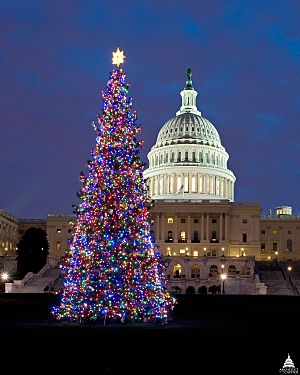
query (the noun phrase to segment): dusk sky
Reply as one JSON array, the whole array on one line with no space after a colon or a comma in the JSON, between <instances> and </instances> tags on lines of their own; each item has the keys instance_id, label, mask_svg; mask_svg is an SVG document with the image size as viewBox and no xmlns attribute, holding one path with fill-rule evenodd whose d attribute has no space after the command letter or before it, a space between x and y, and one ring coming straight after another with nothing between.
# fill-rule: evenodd
<instances>
[{"instance_id":1,"label":"dusk sky","mask_svg":"<svg viewBox=\"0 0 300 375\"><path fill-rule=\"evenodd\" d=\"M76 194L80 187L78 178L80 171L86 171L86 162L95 143L96 134L91 125L102 108L101 91L105 86L113 67L111 63L112 53L118 47L125 52L126 58L123 68L131 85L130 94L142 128L141 136L144 141L142 160L146 162L146 155L155 142L159 130L167 120L174 116L181 103L180 92L185 84L187 67L192 67L194 88L198 91L197 105L202 115L212 122L220 134L223 145L230 156L228 166L236 174L235 200L241 202L261 202L264 214L280 205L291 205L295 214L300 213L300 1L278 0L261 1L201 0L188 1L166 0L133 1L23 0L0 0L0 73L1 169L0 208L20 218L45 218L47 214L72 214L72 203L79 203Z\"/></svg>"}]
</instances>

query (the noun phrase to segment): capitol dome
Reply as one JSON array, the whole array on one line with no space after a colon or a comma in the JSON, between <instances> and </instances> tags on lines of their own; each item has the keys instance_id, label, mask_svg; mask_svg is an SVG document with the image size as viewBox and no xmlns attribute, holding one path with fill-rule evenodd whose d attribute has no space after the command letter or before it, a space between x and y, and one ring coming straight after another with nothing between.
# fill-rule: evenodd
<instances>
[{"instance_id":1,"label":"capitol dome","mask_svg":"<svg viewBox=\"0 0 300 375\"><path fill-rule=\"evenodd\" d=\"M211 122L202 116L201 112L197 109L196 100L197 94L192 85L192 73L190 67L187 72L187 79L185 88L181 92L182 104L176 115L165 123L159 132L156 143L148 154L149 168L143 172L149 187L150 197L154 199L219 199L234 200L234 191L235 175L226 167L229 156L222 144L218 132Z\"/></svg>"},{"instance_id":2,"label":"capitol dome","mask_svg":"<svg viewBox=\"0 0 300 375\"><path fill-rule=\"evenodd\" d=\"M218 133L214 126L205 118L193 113L186 112L179 115L167 121L160 131L157 138L156 147L160 147L169 144L181 143L186 141L190 143L194 143L212 146L218 148L222 148L221 141Z\"/></svg>"}]
</instances>

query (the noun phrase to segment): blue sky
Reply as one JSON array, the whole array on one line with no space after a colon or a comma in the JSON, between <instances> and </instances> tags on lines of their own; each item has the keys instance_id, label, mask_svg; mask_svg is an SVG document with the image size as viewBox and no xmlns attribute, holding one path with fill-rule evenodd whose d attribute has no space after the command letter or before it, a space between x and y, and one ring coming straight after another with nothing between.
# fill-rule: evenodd
<instances>
[{"instance_id":1,"label":"blue sky","mask_svg":"<svg viewBox=\"0 0 300 375\"><path fill-rule=\"evenodd\" d=\"M146 162L146 155L155 141L160 128L170 118L174 116L180 105L180 92L185 83L186 69L190 66L193 72L193 84L198 93L198 108L215 126L230 157L229 166L237 178L235 193L237 201L256 201L261 203L264 213L280 205L292 205L295 213L300 214L300 129L300 1L248 1L176 1L81 1L13 1L0 1L0 71L1 171L0 208L22 218L44 217L49 213L72 213L72 204L77 202L76 193L80 186L78 180L79 172L86 169L86 161L95 142L95 134L90 124L101 111L101 91L105 86L112 68L111 53L118 47L124 50L127 57L123 68L131 85L130 91L142 130L143 145L142 158Z\"/></svg>"}]
</instances>

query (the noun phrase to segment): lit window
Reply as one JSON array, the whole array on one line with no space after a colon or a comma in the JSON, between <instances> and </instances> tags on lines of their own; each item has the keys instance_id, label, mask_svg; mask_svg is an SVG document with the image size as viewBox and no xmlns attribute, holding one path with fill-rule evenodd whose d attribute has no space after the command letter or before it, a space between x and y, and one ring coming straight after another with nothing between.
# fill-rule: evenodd
<instances>
[{"instance_id":1,"label":"lit window","mask_svg":"<svg viewBox=\"0 0 300 375\"><path fill-rule=\"evenodd\" d=\"M273 235L277 235L278 234L278 230L277 229L273 229L272 232Z\"/></svg>"},{"instance_id":2,"label":"lit window","mask_svg":"<svg viewBox=\"0 0 300 375\"><path fill-rule=\"evenodd\" d=\"M195 194L196 190L196 177L194 176L192 176L191 183L191 188L192 192L194 192Z\"/></svg>"},{"instance_id":3,"label":"lit window","mask_svg":"<svg viewBox=\"0 0 300 375\"><path fill-rule=\"evenodd\" d=\"M180 249L179 253L180 251L180 254L185 254L185 249Z\"/></svg>"},{"instance_id":4,"label":"lit window","mask_svg":"<svg viewBox=\"0 0 300 375\"><path fill-rule=\"evenodd\" d=\"M61 246L61 242L59 241L57 241L56 244L56 250L60 250Z\"/></svg>"},{"instance_id":5,"label":"lit window","mask_svg":"<svg viewBox=\"0 0 300 375\"><path fill-rule=\"evenodd\" d=\"M168 218L168 224L173 224L173 218Z\"/></svg>"},{"instance_id":6,"label":"lit window","mask_svg":"<svg viewBox=\"0 0 300 375\"><path fill-rule=\"evenodd\" d=\"M188 176L185 176L184 179L184 192L188 193L189 191L189 180Z\"/></svg>"},{"instance_id":7,"label":"lit window","mask_svg":"<svg viewBox=\"0 0 300 375\"><path fill-rule=\"evenodd\" d=\"M185 231L181 231L180 233L180 237L183 242L186 238L186 232Z\"/></svg>"},{"instance_id":8,"label":"lit window","mask_svg":"<svg viewBox=\"0 0 300 375\"><path fill-rule=\"evenodd\" d=\"M193 256L198 256L199 254L198 250L194 250L193 252Z\"/></svg>"},{"instance_id":9,"label":"lit window","mask_svg":"<svg viewBox=\"0 0 300 375\"><path fill-rule=\"evenodd\" d=\"M180 265L178 264L174 266L173 271L173 277L175 278L179 278L181 275L181 271L182 269Z\"/></svg>"},{"instance_id":10,"label":"lit window","mask_svg":"<svg viewBox=\"0 0 300 375\"><path fill-rule=\"evenodd\" d=\"M181 185L182 185L181 178L179 175L177 178L177 191L180 191Z\"/></svg>"},{"instance_id":11,"label":"lit window","mask_svg":"<svg viewBox=\"0 0 300 375\"><path fill-rule=\"evenodd\" d=\"M57 233L60 234L61 233L61 229L57 229Z\"/></svg>"}]
</instances>

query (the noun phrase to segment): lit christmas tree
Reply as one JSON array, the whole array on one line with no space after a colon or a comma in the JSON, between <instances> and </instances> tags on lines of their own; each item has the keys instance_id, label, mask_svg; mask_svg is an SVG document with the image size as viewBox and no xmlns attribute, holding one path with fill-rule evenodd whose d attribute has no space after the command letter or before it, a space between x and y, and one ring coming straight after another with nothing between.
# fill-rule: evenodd
<instances>
[{"instance_id":1,"label":"lit christmas tree","mask_svg":"<svg viewBox=\"0 0 300 375\"><path fill-rule=\"evenodd\" d=\"M132 99L127 96L129 84L125 83L125 75L120 66L124 59L123 51L117 50L113 55L113 63L118 66L112 73L105 89L102 93L103 104L102 115L98 115L98 124L94 126L97 134L95 147L91 153L91 158L88 162L88 172L86 176L81 172L80 177L82 187L79 193L80 204L75 207L76 221L73 231L73 237L62 271L64 285L60 305L53 307L52 311L57 319L67 319L76 321L112 318L123 321L166 321L174 305L174 300L165 287L164 269L160 256L151 240L150 227L150 203L143 175L143 166L139 157L142 142L137 141L136 135L140 132L140 127L136 125L136 112L132 110Z\"/></svg>"}]
</instances>

